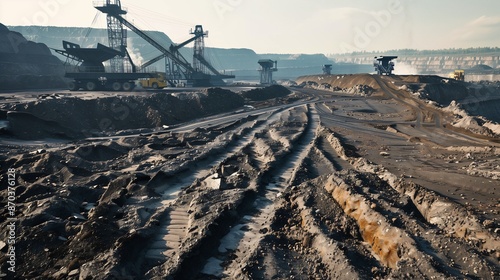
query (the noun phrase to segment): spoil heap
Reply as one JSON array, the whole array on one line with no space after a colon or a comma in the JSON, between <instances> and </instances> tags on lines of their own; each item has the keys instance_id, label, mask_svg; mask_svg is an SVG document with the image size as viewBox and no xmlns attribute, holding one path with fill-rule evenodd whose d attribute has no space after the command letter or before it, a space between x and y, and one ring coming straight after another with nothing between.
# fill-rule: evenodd
<instances>
[{"instance_id":1,"label":"spoil heap","mask_svg":"<svg viewBox=\"0 0 500 280\"><path fill-rule=\"evenodd\" d=\"M29 41L21 34L16 32L12 32L0 22L0 89L29 89L52 88L58 88L65 87L65 83L63 79L64 73L64 67L62 62L56 57L52 55L48 47L44 44Z\"/></svg>"}]
</instances>

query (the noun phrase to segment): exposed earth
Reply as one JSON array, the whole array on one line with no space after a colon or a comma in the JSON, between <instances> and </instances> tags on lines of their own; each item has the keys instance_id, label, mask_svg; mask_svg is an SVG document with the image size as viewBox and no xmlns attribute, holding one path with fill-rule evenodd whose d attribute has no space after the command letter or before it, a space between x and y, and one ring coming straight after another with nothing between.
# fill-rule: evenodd
<instances>
[{"instance_id":1,"label":"exposed earth","mask_svg":"<svg viewBox=\"0 0 500 280\"><path fill-rule=\"evenodd\" d=\"M0 94L0 118L5 124L0 137L1 193L0 223L3 229L9 224L7 169L15 170L16 274L9 272L7 232L0 237L1 277L23 279L500 279L500 128L498 123L500 93L496 84L467 84L434 76L410 76L334 75L301 77L288 89L279 86L251 91L239 88L195 90L190 92L151 91L126 93L49 91Z\"/></svg>"},{"instance_id":2,"label":"exposed earth","mask_svg":"<svg viewBox=\"0 0 500 280\"><path fill-rule=\"evenodd\" d=\"M62 61L52 54L47 45L27 40L21 33L12 31L0 22L0 90L8 90L54 88L65 88L65 82L64 77L65 69Z\"/></svg>"}]
</instances>

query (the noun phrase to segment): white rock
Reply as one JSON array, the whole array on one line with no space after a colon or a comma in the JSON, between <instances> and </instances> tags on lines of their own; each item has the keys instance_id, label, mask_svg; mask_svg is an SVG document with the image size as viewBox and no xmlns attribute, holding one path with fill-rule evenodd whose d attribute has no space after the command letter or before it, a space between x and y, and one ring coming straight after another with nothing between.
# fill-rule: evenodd
<instances>
[{"instance_id":1,"label":"white rock","mask_svg":"<svg viewBox=\"0 0 500 280\"><path fill-rule=\"evenodd\" d=\"M78 270L80 269L77 269L70 271L68 275L69 277L78 275L80 271Z\"/></svg>"}]
</instances>

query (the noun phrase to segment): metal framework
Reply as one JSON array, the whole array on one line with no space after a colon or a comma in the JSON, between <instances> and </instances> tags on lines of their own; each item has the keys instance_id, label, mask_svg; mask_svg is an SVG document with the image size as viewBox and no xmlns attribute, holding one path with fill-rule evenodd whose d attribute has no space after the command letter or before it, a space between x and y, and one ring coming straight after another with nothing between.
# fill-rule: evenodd
<instances>
[{"instance_id":1,"label":"metal framework","mask_svg":"<svg viewBox=\"0 0 500 280\"><path fill-rule=\"evenodd\" d=\"M206 85L223 84L222 79L234 78L234 75L227 75L219 73L204 57L204 42L203 38L209 33L204 32L201 25L197 25L194 32L190 33L196 36L178 45L171 45L169 50L157 42L146 33L141 30L125 19L123 15L127 13L121 7L119 0L106 0L106 2L98 4L94 3L95 8L113 18L117 20L120 24L125 26L131 30L161 52L161 55L153 59L151 63L149 61L144 65L149 65L163 58L166 58L166 76L169 81L186 80L200 86ZM193 61L196 66L194 68L181 54L178 49L195 40L195 47ZM113 32L113 34L118 34L118 32ZM143 65L141 68L147 67ZM126 47L124 52L126 53Z\"/></svg>"},{"instance_id":2,"label":"metal framework","mask_svg":"<svg viewBox=\"0 0 500 280\"><path fill-rule=\"evenodd\" d=\"M204 37L208 36L208 32L204 32L202 26L198 24L195 28L194 32L190 32L190 34L194 35L195 41L194 39L193 68L196 70L202 72L206 72L207 70L202 61L204 57Z\"/></svg>"},{"instance_id":3,"label":"metal framework","mask_svg":"<svg viewBox=\"0 0 500 280\"><path fill-rule=\"evenodd\" d=\"M107 18L108 44L110 47L120 52L120 55L113 58L109 61L112 72L118 73L122 73L131 68L129 61L131 61L130 57L127 51L127 31L119 20L108 13ZM108 11L116 14L123 15L127 14L126 10L122 9L120 0L106 0L102 4L102 8ZM135 69L132 69L132 72L135 72Z\"/></svg>"},{"instance_id":4,"label":"metal framework","mask_svg":"<svg viewBox=\"0 0 500 280\"><path fill-rule=\"evenodd\" d=\"M392 62L392 60L398 58L397 56L381 56L379 57L375 57L374 64L375 69L378 75L392 75L392 71L394 70L394 62Z\"/></svg>"},{"instance_id":5,"label":"metal framework","mask_svg":"<svg viewBox=\"0 0 500 280\"><path fill-rule=\"evenodd\" d=\"M126 30L124 30L122 25L119 21L112 17L108 16L107 18L108 32L108 36L109 46L114 49L122 52L122 46L126 48ZM111 68L112 72L124 72L124 57L117 56L110 60Z\"/></svg>"},{"instance_id":6,"label":"metal framework","mask_svg":"<svg viewBox=\"0 0 500 280\"><path fill-rule=\"evenodd\" d=\"M273 83L273 79L272 76L273 72L274 72L278 71L277 66L277 61L274 61L270 59L262 59L257 62L260 64L261 68L259 69L260 75L260 84L265 85L269 85Z\"/></svg>"}]
</instances>

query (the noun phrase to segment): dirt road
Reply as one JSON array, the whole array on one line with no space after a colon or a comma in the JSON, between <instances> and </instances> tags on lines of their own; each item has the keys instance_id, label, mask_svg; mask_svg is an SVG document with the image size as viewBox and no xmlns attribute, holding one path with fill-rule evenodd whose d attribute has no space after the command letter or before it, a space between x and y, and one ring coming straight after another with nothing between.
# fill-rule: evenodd
<instances>
[{"instance_id":1,"label":"dirt road","mask_svg":"<svg viewBox=\"0 0 500 280\"><path fill-rule=\"evenodd\" d=\"M494 279L500 277L499 210L500 143L494 139L450 127L453 116L401 92L383 78L375 78L373 82L380 86L380 94L375 96L354 96L346 93L295 88L297 98L288 101L259 103L256 110L219 115L170 128L55 144L45 143L41 146L2 145L2 167L16 168L18 175L17 197L20 229L17 253L20 259L19 274L26 278L39 279L407 279Z\"/></svg>"}]
</instances>

